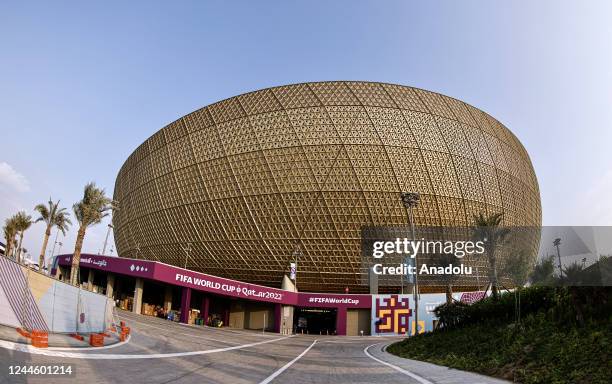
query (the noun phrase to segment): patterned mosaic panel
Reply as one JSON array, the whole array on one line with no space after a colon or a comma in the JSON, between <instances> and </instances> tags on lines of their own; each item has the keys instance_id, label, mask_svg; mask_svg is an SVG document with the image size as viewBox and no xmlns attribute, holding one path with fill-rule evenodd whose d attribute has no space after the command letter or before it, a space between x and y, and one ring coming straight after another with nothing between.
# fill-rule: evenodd
<instances>
[{"instance_id":1,"label":"patterned mosaic panel","mask_svg":"<svg viewBox=\"0 0 612 384\"><path fill-rule=\"evenodd\" d=\"M412 310L409 305L410 301L409 296L405 295L372 295L372 315L371 317L373 321L372 334L376 335L403 334L407 334L410 328L410 322L412 315Z\"/></svg>"},{"instance_id":2,"label":"patterned mosaic panel","mask_svg":"<svg viewBox=\"0 0 612 384\"><path fill-rule=\"evenodd\" d=\"M360 228L364 225L404 225L408 220L399 195L406 190L421 193L421 202L414 212L417 226L471 226L474 214L504 212L504 225L539 226L542 218L537 180L527 153L515 136L493 117L458 100L423 90L388 84L356 82L327 82L290 85L262 90L231 98L191 113L168 125L140 145L124 164L117 177L114 196L121 206L113 218L118 253L122 256L154 259L183 267L186 261L190 269L265 285L279 286L296 249L300 247L298 287L301 291L364 292L368 289L360 284ZM191 243L188 257L182 248ZM381 287L390 293L395 287Z\"/></svg>"}]
</instances>

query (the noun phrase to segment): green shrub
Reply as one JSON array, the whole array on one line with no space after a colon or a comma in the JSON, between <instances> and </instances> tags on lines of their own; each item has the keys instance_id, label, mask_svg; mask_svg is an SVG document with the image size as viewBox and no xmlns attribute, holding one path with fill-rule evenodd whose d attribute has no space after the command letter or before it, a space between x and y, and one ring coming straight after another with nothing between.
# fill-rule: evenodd
<instances>
[{"instance_id":1,"label":"green shrub","mask_svg":"<svg viewBox=\"0 0 612 384\"><path fill-rule=\"evenodd\" d=\"M523 317L533 314L543 313L548 315L548 320L560 323L576 323L578 316L582 316L585 320L595 320L607 317L612 311L611 289L607 287L555 287L534 286L520 289L520 312ZM496 301L493 297L489 297L470 305L459 302L455 302L451 304L443 304L434 309L434 314L438 317L443 328L451 328L483 323L506 323L515 321L516 300L514 292L505 292Z\"/></svg>"},{"instance_id":2,"label":"green shrub","mask_svg":"<svg viewBox=\"0 0 612 384\"><path fill-rule=\"evenodd\" d=\"M521 309L524 317L520 324L514 324L515 302L513 293L504 293L497 302L491 298L469 305L461 303L444 304L434 310L443 325L443 329L405 339L388 347L390 353L459 369L473 371L522 383L532 384L539 383L612 383L612 360L609 355L612 342L612 287L530 287L521 290ZM577 322L578 314L583 318Z\"/></svg>"}]
</instances>

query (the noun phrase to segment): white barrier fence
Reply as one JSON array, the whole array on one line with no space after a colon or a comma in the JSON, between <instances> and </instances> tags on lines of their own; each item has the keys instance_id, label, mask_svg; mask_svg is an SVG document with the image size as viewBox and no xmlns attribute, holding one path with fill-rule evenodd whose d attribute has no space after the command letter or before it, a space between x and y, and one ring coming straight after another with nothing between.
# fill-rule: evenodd
<instances>
[{"instance_id":1,"label":"white barrier fence","mask_svg":"<svg viewBox=\"0 0 612 384\"><path fill-rule=\"evenodd\" d=\"M112 322L113 301L105 296L84 290L64 283L20 265L4 257L0 257L0 324L21 328L45 330L49 332L66 333L79 333L104 332Z\"/></svg>"}]
</instances>

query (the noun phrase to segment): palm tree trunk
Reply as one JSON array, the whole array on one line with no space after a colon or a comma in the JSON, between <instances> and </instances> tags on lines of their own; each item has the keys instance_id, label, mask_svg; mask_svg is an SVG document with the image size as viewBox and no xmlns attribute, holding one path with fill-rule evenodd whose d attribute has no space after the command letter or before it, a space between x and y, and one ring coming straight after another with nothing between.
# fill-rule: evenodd
<instances>
[{"instance_id":1,"label":"palm tree trunk","mask_svg":"<svg viewBox=\"0 0 612 384\"><path fill-rule=\"evenodd\" d=\"M21 263L22 244L24 235L24 231L20 231L19 234L20 238L19 243L17 250L17 254L16 259L18 263Z\"/></svg>"},{"instance_id":2,"label":"palm tree trunk","mask_svg":"<svg viewBox=\"0 0 612 384\"><path fill-rule=\"evenodd\" d=\"M71 284L75 286L79 286L79 270L81 251L85 234L85 227L81 226L78 231L75 247L72 259L71 272L70 276Z\"/></svg>"},{"instance_id":3,"label":"palm tree trunk","mask_svg":"<svg viewBox=\"0 0 612 384\"><path fill-rule=\"evenodd\" d=\"M5 250L5 255L8 259L9 258L11 257L12 245L13 239L9 239L11 238L5 240L7 241L7 242Z\"/></svg>"},{"instance_id":4,"label":"palm tree trunk","mask_svg":"<svg viewBox=\"0 0 612 384\"><path fill-rule=\"evenodd\" d=\"M496 300L498 299L498 287L497 270L495 257L490 257L489 259L490 269L491 267L490 274L490 279L492 287L492 295L495 301Z\"/></svg>"},{"instance_id":5,"label":"palm tree trunk","mask_svg":"<svg viewBox=\"0 0 612 384\"><path fill-rule=\"evenodd\" d=\"M44 265L46 249L48 244L48 240L50 236L51 232L51 227L52 226L48 225L45 232L43 243L41 251L39 258L39 270L42 272Z\"/></svg>"},{"instance_id":6,"label":"palm tree trunk","mask_svg":"<svg viewBox=\"0 0 612 384\"><path fill-rule=\"evenodd\" d=\"M452 294L452 286L449 282L446 287L446 303L448 304L452 304L452 299L453 301Z\"/></svg>"},{"instance_id":7,"label":"palm tree trunk","mask_svg":"<svg viewBox=\"0 0 612 384\"><path fill-rule=\"evenodd\" d=\"M518 319L519 325L521 322L521 287L518 287Z\"/></svg>"}]
</instances>

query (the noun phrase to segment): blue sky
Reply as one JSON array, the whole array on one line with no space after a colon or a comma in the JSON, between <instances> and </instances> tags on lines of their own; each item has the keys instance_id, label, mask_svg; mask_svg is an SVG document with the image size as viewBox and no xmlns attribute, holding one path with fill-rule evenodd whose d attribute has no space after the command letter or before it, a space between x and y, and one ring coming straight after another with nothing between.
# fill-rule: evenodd
<instances>
[{"instance_id":1,"label":"blue sky","mask_svg":"<svg viewBox=\"0 0 612 384\"><path fill-rule=\"evenodd\" d=\"M126 157L147 137L174 119L218 100L260 88L298 82L324 80L370 80L416 86L459 98L495 116L516 134L530 153L540 183L544 225L612 225L612 40L612 2L517 1L509 2L471 1L294 1L68 2L3 2L0 8L0 221L21 208L31 212L34 205L51 197L70 207L81 196L83 185L92 179L112 194L115 176ZM101 249L107 225L101 224L87 232L84 250L95 253ZM25 246L36 257L42 242L43 224L37 224L26 233ZM64 241L63 251L73 251L75 227Z\"/></svg>"}]
</instances>

